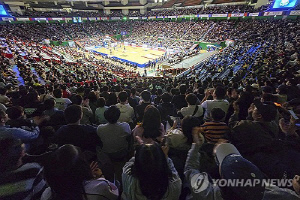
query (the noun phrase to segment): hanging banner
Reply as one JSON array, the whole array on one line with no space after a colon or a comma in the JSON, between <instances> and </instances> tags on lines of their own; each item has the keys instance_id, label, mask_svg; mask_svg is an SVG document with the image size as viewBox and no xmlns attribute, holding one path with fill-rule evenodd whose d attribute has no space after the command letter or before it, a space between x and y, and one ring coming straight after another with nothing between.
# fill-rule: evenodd
<instances>
[{"instance_id":1,"label":"hanging banner","mask_svg":"<svg viewBox=\"0 0 300 200\"><path fill-rule=\"evenodd\" d=\"M96 19L96 17L89 17L88 20L93 21L97 20Z\"/></svg>"},{"instance_id":2,"label":"hanging banner","mask_svg":"<svg viewBox=\"0 0 300 200\"><path fill-rule=\"evenodd\" d=\"M47 21L47 18L31 18L35 21Z\"/></svg>"},{"instance_id":3,"label":"hanging banner","mask_svg":"<svg viewBox=\"0 0 300 200\"><path fill-rule=\"evenodd\" d=\"M264 12L264 16L269 16L282 15L283 13L283 11L275 11L273 12Z\"/></svg>"},{"instance_id":4,"label":"hanging banner","mask_svg":"<svg viewBox=\"0 0 300 200\"><path fill-rule=\"evenodd\" d=\"M300 10L294 10L296 11L292 11L291 10L290 15L300 15Z\"/></svg>"},{"instance_id":5,"label":"hanging banner","mask_svg":"<svg viewBox=\"0 0 300 200\"><path fill-rule=\"evenodd\" d=\"M147 17L150 19L156 19L156 16L149 16L151 17Z\"/></svg>"},{"instance_id":6,"label":"hanging banner","mask_svg":"<svg viewBox=\"0 0 300 200\"><path fill-rule=\"evenodd\" d=\"M52 20L58 21L65 20L65 18L52 18Z\"/></svg>"},{"instance_id":7,"label":"hanging banner","mask_svg":"<svg viewBox=\"0 0 300 200\"><path fill-rule=\"evenodd\" d=\"M122 18L120 17L111 17L111 20L120 20Z\"/></svg>"},{"instance_id":8,"label":"hanging banner","mask_svg":"<svg viewBox=\"0 0 300 200\"><path fill-rule=\"evenodd\" d=\"M166 18L177 18L177 16L169 16Z\"/></svg>"},{"instance_id":9,"label":"hanging banner","mask_svg":"<svg viewBox=\"0 0 300 200\"><path fill-rule=\"evenodd\" d=\"M227 17L227 14L212 14L212 17Z\"/></svg>"},{"instance_id":10,"label":"hanging banner","mask_svg":"<svg viewBox=\"0 0 300 200\"><path fill-rule=\"evenodd\" d=\"M133 19L136 20L140 18L138 17L129 17L129 19Z\"/></svg>"},{"instance_id":11,"label":"hanging banner","mask_svg":"<svg viewBox=\"0 0 300 200\"><path fill-rule=\"evenodd\" d=\"M109 18L107 17L102 17L99 19L104 20L109 20Z\"/></svg>"},{"instance_id":12,"label":"hanging banner","mask_svg":"<svg viewBox=\"0 0 300 200\"><path fill-rule=\"evenodd\" d=\"M259 16L260 13L259 12L257 13L249 13L249 16Z\"/></svg>"},{"instance_id":13,"label":"hanging banner","mask_svg":"<svg viewBox=\"0 0 300 200\"><path fill-rule=\"evenodd\" d=\"M16 18L16 21L30 21L30 19L28 18Z\"/></svg>"},{"instance_id":14,"label":"hanging banner","mask_svg":"<svg viewBox=\"0 0 300 200\"><path fill-rule=\"evenodd\" d=\"M142 17L142 19L148 19L148 17Z\"/></svg>"},{"instance_id":15,"label":"hanging banner","mask_svg":"<svg viewBox=\"0 0 300 200\"><path fill-rule=\"evenodd\" d=\"M209 14L201 14L199 15L197 16L199 17L209 17Z\"/></svg>"},{"instance_id":16,"label":"hanging banner","mask_svg":"<svg viewBox=\"0 0 300 200\"><path fill-rule=\"evenodd\" d=\"M229 15L228 13L228 17L243 17L246 16L244 15L248 13L230 13Z\"/></svg>"},{"instance_id":17,"label":"hanging banner","mask_svg":"<svg viewBox=\"0 0 300 200\"><path fill-rule=\"evenodd\" d=\"M15 19L11 17L2 17L1 20L4 21L14 21Z\"/></svg>"}]
</instances>

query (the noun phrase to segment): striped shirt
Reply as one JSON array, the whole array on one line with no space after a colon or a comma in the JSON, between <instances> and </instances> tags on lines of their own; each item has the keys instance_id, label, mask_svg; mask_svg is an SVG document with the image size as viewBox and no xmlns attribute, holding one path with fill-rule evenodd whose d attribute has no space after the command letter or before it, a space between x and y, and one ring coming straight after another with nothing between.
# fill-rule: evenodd
<instances>
[{"instance_id":1,"label":"striped shirt","mask_svg":"<svg viewBox=\"0 0 300 200\"><path fill-rule=\"evenodd\" d=\"M225 139L225 135L229 133L230 131L229 127L225 124L227 123L219 122L205 122L201 127L201 131L205 138L208 143L217 143L219 139Z\"/></svg>"},{"instance_id":2,"label":"striped shirt","mask_svg":"<svg viewBox=\"0 0 300 200\"><path fill-rule=\"evenodd\" d=\"M40 199L41 195L46 188L46 183L43 177L43 168L39 164L35 163L28 163L23 165L16 170L5 173L0 174L0 200L29 200Z\"/></svg>"}]
</instances>

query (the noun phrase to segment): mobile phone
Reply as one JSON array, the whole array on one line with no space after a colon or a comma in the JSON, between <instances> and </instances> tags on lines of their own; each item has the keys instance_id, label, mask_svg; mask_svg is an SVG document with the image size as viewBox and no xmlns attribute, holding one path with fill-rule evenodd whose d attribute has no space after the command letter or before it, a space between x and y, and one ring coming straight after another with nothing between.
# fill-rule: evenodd
<instances>
[{"instance_id":1,"label":"mobile phone","mask_svg":"<svg viewBox=\"0 0 300 200\"><path fill-rule=\"evenodd\" d=\"M177 128L181 128L181 121L180 117L176 117Z\"/></svg>"},{"instance_id":2,"label":"mobile phone","mask_svg":"<svg viewBox=\"0 0 300 200\"><path fill-rule=\"evenodd\" d=\"M298 117L298 115L297 117L293 110L288 110L292 117L296 120L300 119Z\"/></svg>"}]
</instances>

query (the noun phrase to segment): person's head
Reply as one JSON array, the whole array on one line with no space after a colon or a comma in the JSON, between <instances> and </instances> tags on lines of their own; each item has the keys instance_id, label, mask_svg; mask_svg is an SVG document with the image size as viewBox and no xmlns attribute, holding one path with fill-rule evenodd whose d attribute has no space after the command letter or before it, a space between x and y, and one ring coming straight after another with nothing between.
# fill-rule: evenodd
<instances>
[{"instance_id":1,"label":"person's head","mask_svg":"<svg viewBox=\"0 0 300 200\"><path fill-rule=\"evenodd\" d=\"M27 102L28 104L39 101L38 98L38 93L35 91L31 91L27 94L26 99L27 97Z\"/></svg>"},{"instance_id":2,"label":"person's head","mask_svg":"<svg viewBox=\"0 0 300 200\"><path fill-rule=\"evenodd\" d=\"M193 128L195 127L199 127L201 124L200 120L196 117L192 116L185 116L182 120L181 125L182 131L186 138L187 138L187 142L188 144L192 144L193 140L192 133Z\"/></svg>"},{"instance_id":3,"label":"person's head","mask_svg":"<svg viewBox=\"0 0 300 200\"><path fill-rule=\"evenodd\" d=\"M136 89L135 88L131 88L131 90L130 91L132 96L135 96L136 94Z\"/></svg>"},{"instance_id":4,"label":"person's head","mask_svg":"<svg viewBox=\"0 0 300 200\"><path fill-rule=\"evenodd\" d=\"M67 107L64 111L64 116L67 123L68 124L79 123L79 122L81 119L83 114L82 111L82 107L78 105L74 105L76 104L72 105L71 105Z\"/></svg>"},{"instance_id":5,"label":"person's head","mask_svg":"<svg viewBox=\"0 0 300 200\"><path fill-rule=\"evenodd\" d=\"M151 93L149 91L145 90L141 93L141 97L144 102L150 102L151 97Z\"/></svg>"},{"instance_id":6,"label":"person's head","mask_svg":"<svg viewBox=\"0 0 300 200\"><path fill-rule=\"evenodd\" d=\"M5 124L8 120L9 119L7 114L6 113L6 112L1 109L0 110L0 121L1 125L5 125Z\"/></svg>"},{"instance_id":7,"label":"person's head","mask_svg":"<svg viewBox=\"0 0 300 200\"><path fill-rule=\"evenodd\" d=\"M219 172L222 179L229 180L238 180L244 183L249 180L253 183L249 186L245 185L233 186L228 185L228 186L220 186L222 197L226 200L252 200L254 199L259 200L263 199L265 189L262 183L262 179L266 178L264 174L258 169L258 167L253 164L249 161L242 157L238 150L236 149L234 145L227 143L216 144L214 149L215 161L219 168ZM258 180L258 183L254 183L254 180Z\"/></svg>"},{"instance_id":8,"label":"person's head","mask_svg":"<svg viewBox=\"0 0 300 200\"><path fill-rule=\"evenodd\" d=\"M163 103L168 103L172 101L172 96L168 93L166 92L162 94L161 98Z\"/></svg>"},{"instance_id":9,"label":"person's head","mask_svg":"<svg viewBox=\"0 0 300 200\"><path fill-rule=\"evenodd\" d=\"M71 95L70 100L71 100L73 104L80 105L82 104L83 99L81 95L77 94L72 96Z\"/></svg>"},{"instance_id":10,"label":"person's head","mask_svg":"<svg viewBox=\"0 0 300 200\"><path fill-rule=\"evenodd\" d=\"M287 87L284 85L280 85L276 90L277 93L281 95L286 95L287 93Z\"/></svg>"},{"instance_id":11,"label":"person's head","mask_svg":"<svg viewBox=\"0 0 300 200\"><path fill-rule=\"evenodd\" d=\"M89 92L89 94L87 95L87 99L88 98L90 102L96 102L97 100L97 96L95 92L93 91Z\"/></svg>"},{"instance_id":12,"label":"person's head","mask_svg":"<svg viewBox=\"0 0 300 200\"><path fill-rule=\"evenodd\" d=\"M180 85L179 90L181 95L185 94L187 89L187 86L185 84L181 84L183 85Z\"/></svg>"},{"instance_id":13,"label":"person's head","mask_svg":"<svg viewBox=\"0 0 300 200\"><path fill-rule=\"evenodd\" d=\"M123 91L124 92L120 92L118 96L119 99L121 103L125 103L128 99L128 95L127 92Z\"/></svg>"},{"instance_id":14,"label":"person's head","mask_svg":"<svg viewBox=\"0 0 300 200\"><path fill-rule=\"evenodd\" d=\"M274 105L264 104L259 101L255 100L254 103L255 107L252 113L252 118L256 121L261 121L270 122L274 120L275 120L277 114L277 110Z\"/></svg>"},{"instance_id":15,"label":"person's head","mask_svg":"<svg viewBox=\"0 0 300 200\"><path fill-rule=\"evenodd\" d=\"M106 102L105 103L105 98L101 97L97 100L97 107L101 107L101 108L105 106Z\"/></svg>"},{"instance_id":16,"label":"person's head","mask_svg":"<svg viewBox=\"0 0 300 200\"><path fill-rule=\"evenodd\" d=\"M197 96L195 94L191 93L189 94L185 97L186 102L190 105L196 105L196 104L198 100Z\"/></svg>"},{"instance_id":17,"label":"person's head","mask_svg":"<svg viewBox=\"0 0 300 200\"><path fill-rule=\"evenodd\" d=\"M14 107L10 107L6 110L7 116L8 114L9 119L14 120L15 120L22 117L24 115L24 111L22 107L18 106L12 106Z\"/></svg>"},{"instance_id":18,"label":"person's head","mask_svg":"<svg viewBox=\"0 0 300 200\"><path fill-rule=\"evenodd\" d=\"M66 144L56 150L50 157L46 162L44 169L44 174L48 184L53 192L53 196L55 200L62 199L68 199L73 200L77 199L79 200L83 200L84 189L83 182L93 179L92 172L87 162L86 162L81 154L80 150L73 145L69 144Z\"/></svg>"},{"instance_id":19,"label":"person's head","mask_svg":"<svg viewBox=\"0 0 300 200\"><path fill-rule=\"evenodd\" d=\"M145 138L150 138L154 139L160 136L161 136L160 128L161 126L161 118L159 110L154 106L153 105L149 105L145 108L142 125L144 129L144 133L143 134Z\"/></svg>"},{"instance_id":20,"label":"person's head","mask_svg":"<svg viewBox=\"0 0 300 200\"><path fill-rule=\"evenodd\" d=\"M220 108L214 108L212 109L210 115L211 113L211 119L212 117L213 121L218 122L222 121L225 117L225 112Z\"/></svg>"},{"instance_id":21,"label":"person's head","mask_svg":"<svg viewBox=\"0 0 300 200\"><path fill-rule=\"evenodd\" d=\"M54 109L56 101L55 103L55 100L52 98L48 99L44 101L44 106L45 110L50 110Z\"/></svg>"},{"instance_id":22,"label":"person's head","mask_svg":"<svg viewBox=\"0 0 300 200\"><path fill-rule=\"evenodd\" d=\"M272 94L272 92L273 90L271 86L265 86L264 88L263 86L262 93L264 94L268 93L266 94Z\"/></svg>"},{"instance_id":23,"label":"person's head","mask_svg":"<svg viewBox=\"0 0 300 200\"><path fill-rule=\"evenodd\" d=\"M160 146L156 143L152 144L143 144L137 147L136 151L134 164L132 168L133 175L139 180L139 183L142 194L148 198L146 199L158 200L162 199L168 188L169 178L169 170L166 158Z\"/></svg>"},{"instance_id":24,"label":"person's head","mask_svg":"<svg viewBox=\"0 0 300 200\"><path fill-rule=\"evenodd\" d=\"M55 89L53 92L54 97L57 98L61 98L62 97L62 93L61 89Z\"/></svg>"},{"instance_id":25,"label":"person's head","mask_svg":"<svg viewBox=\"0 0 300 200\"><path fill-rule=\"evenodd\" d=\"M225 88L221 86L217 86L215 90L214 89L213 97L216 99L220 99L220 100L225 98L226 92Z\"/></svg>"},{"instance_id":26,"label":"person's head","mask_svg":"<svg viewBox=\"0 0 300 200\"><path fill-rule=\"evenodd\" d=\"M293 179L292 183L294 191L299 195L300 193L300 176L298 175L296 175Z\"/></svg>"},{"instance_id":27,"label":"person's head","mask_svg":"<svg viewBox=\"0 0 300 200\"><path fill-rule=\"evenodd\" d=\"M115 124L118 120L120 116L120 114L121 114L119 109L118 107L113 105L114 106L110 106L104 113L104 116L107 121L111 124Z\"/></svg>"},{"instance_id":28,"label":"person's head","mask_svg":"<svg viewBox=\"0 0 300 200\"><path fill-rule=\"evenodd\" d=\"M18 139L10 135L6 134L1 134L0 137L0 161L1 159L0 166L0 173L2 173L10 171L17 169L21 164L22 166L22 159L25 155L25 148L20 139Z\"/></svg>"},{"instance_id":29,"label":"person's head","mask_svg":"<svg viewBox=\"0 0 300 200\"><path fill-rule=\"evenodd\" d=\"M2 87L0 87L0 95L6 95L7 89Z\"/></svg>"}]
</instances>

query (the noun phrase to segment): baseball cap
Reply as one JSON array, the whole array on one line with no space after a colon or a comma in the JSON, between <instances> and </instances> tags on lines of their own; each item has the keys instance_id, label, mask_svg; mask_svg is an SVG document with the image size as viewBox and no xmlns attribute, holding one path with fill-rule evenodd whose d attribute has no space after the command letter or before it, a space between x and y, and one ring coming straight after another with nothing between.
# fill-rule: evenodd
<instances>
[{"instance_id":1,"label":"baseball cap","mask_svg":"<svg viewBox=\"0 0 300 200\"><path fill-rule=\"evenodd\" d=\"M256 100L255 99L254 104L265 121L269 122L273 120L275 120L277 114L277 110L275 106L272 104L264 104L258 100Z\"/></svg>"},{"instance_id":2,"label":"baseball cap","mask_svg":"<svg viewBox=\"0 0 300 200\"><path fill-rule=\"evenodd\" d=\"M254 200L252 199L258 200L262 199L264 195L265 188L261 181L257 182L251 182L254 184L246 185L245 183L250 181L256 179L262 180L265 176L258 168L258 167L253 164L249 161L241 156L241 155L234 145L228 143L224 143L216 147L216 157L220 165L220 170L222 178L228 180L237 180L245 184L238 184L230 186L229 189L235 194L232 196L238 196L242 199L249 200Z\"/></svg>"}]
</instances>

